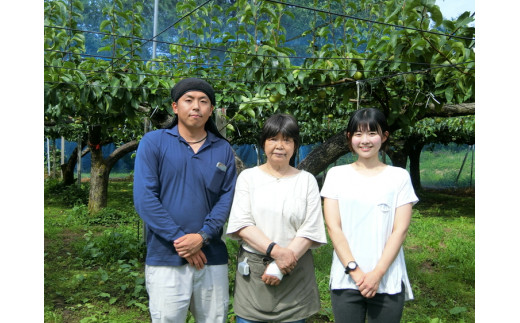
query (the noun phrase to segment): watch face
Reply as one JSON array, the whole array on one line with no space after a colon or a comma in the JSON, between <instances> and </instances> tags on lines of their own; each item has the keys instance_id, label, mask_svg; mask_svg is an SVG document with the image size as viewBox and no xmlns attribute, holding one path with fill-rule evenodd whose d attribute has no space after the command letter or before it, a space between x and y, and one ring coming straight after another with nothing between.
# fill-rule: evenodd
<instances>
[{"instance_id":1,"label":"watch face","mask_svg":"<svg viewBox=\"0 0 520 323\"><path fill-rule=\"evenodd\" d=\"M349 269L355 269L357 267L356 263L352 262L351 261L348 265Z\"/></svg>"}]
</instances>

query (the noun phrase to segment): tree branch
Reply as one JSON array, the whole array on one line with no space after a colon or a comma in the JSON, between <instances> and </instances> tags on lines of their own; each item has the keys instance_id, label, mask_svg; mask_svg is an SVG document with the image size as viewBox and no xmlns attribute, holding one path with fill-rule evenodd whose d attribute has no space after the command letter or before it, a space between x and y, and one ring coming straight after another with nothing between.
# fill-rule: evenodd
<instances>
[{"instance_id":1,"label":"tree branch","mask_svg":"<svg viewBox=\"0 0 520 323\"><path fill-rule=\"evenodd\" d=\"M160 110L158 109L154 112L152 112L151 107L140 105L138 109L138 110L146 115L148 115L152 114L149 118L153 125L158 128L168 128L172 125L174 118L175 117L171 115L166 111Z\"/></svg>"},{"instance_id":2,"label":"tree branch","mask_svg":"<svg viewBox=\"0 0 520 323\"><path fill-rule=\"evenodd\" d=\"M441 109L437 111L434 109L428 109L426 113L421 116L421 119L428 117L450 117L470 115L475 115L475 103L461 103L463 104L444 105Z\"/></svg>"},{"instance_id":3,"label":"tree branch","mask_svg":"<svg viewBox=\"0 0 520 323\"><path fill-rule=\"evenodd\" d=\"M138 142L137 140L133 140L131 141L126 143L122 145L117 148L107 157L106 162L106 163L110 170L116 162L128 153L138 148Z\"/></svg>"}]
</instances>

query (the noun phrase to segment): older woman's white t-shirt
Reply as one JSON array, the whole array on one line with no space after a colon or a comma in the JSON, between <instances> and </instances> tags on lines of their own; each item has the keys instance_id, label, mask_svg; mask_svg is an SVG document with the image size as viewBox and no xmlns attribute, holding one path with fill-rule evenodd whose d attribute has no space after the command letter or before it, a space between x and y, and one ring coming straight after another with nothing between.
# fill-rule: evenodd
<instances>
[{"instance_id":1,"label":"older woman's white t-shirt","mask_svg":"<svg viewBox=\"0 0 520 323\"><path fill-rule=\"evenodd\" d=\"M418 199L414 191L408 172L404 169L397 167L387 166L378 174L374 176L366 176L359 173L351 165L335 166L328 171L321 193L322 197L338 200L342 229L347 239L352 253L360 268L365 272L372 271L381 257L385 244L392 232L396 208L409 203L417 203ZM405 286L405 300L414 299L406 269L403 249L402 246L397 256L381 280L377 293L395 294L401 292L401 281ZM334 251L331 269L330 284L330 289L358 289L354 281L350 276L345 274L345 268Z\"/></svg>"},{"instance_id":2,"label":"older woman's white t-shirt","mask_svg":"<svg viewBox=\"0 0 520 323\"><path fill-rule=\"evenodd\" d=\"M226 232L232 238L236 238L232 234L247 226L256 226L268 237L284 248L296 237L303 237L315 242L311 249L327 243L321 205L321 199L317 182L313 175L305 171L301 171L295 175L279 179L272 176L263 171L258 167L254 167L241 172L236 182L235 193ZM257 251L244 242L243 247L248 251L263 254L263 251Z\"/></svg>"}]
</instances>

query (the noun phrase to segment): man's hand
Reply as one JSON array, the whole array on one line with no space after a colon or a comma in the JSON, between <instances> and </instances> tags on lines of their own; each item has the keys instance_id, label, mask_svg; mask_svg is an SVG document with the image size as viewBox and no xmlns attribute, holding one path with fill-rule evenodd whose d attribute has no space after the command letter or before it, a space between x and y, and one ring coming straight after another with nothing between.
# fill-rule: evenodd
<instances>
[{"instance_id":1,"label":"man's hand","mask_svg":"<svg viewBox=\"0 0 520 323\"><path fill-rule=\"evenodd\" d=\"M203 246L203 240L201 235L197 233L193 233L191 234L187 234L175 240L173 244L176 250L180 257L186 258L191 257L197 254Z\"/></svg>"},{"instance_id":2,"label":"man's hand","mask_svg":"<svg viewBox=\"0 0 520 323\"><path fill-rule=\"evenodd\" d=\"M199 250L196 254L192 256L186 257L185 258L191 266L195 266L197 270L204 268L204 266L207 262L206 256L202 250Z\"/></svg>"}]
</instances>

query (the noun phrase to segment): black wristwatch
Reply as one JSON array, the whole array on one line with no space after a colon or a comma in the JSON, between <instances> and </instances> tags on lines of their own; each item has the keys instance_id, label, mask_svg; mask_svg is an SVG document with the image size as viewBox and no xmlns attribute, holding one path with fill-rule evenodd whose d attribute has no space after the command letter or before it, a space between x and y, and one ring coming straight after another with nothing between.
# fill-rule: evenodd
<instances>
[{"instance_id":1,"label":"black wristwatch","mask_svg":"<svg viewBox=\"0 0 520 323\"><path fill-rule=\"evenodd\" d=\"M350 272L355 270L358 266L358 264L354 261L350 261L345 268L345 274L347 274L347 276Z\"/></svg>"},{"instance_id":2,"label":"black wristwatch","mask_svg":"<svg viewBox=\"0 0 520 323\"><path fill-rule=\"evenodd\" d=\"M205 232L201 230L197 233L200 234L203 240L203 246L207 246L209 243L209 237Z\"/></svg>"}]
</instances>

